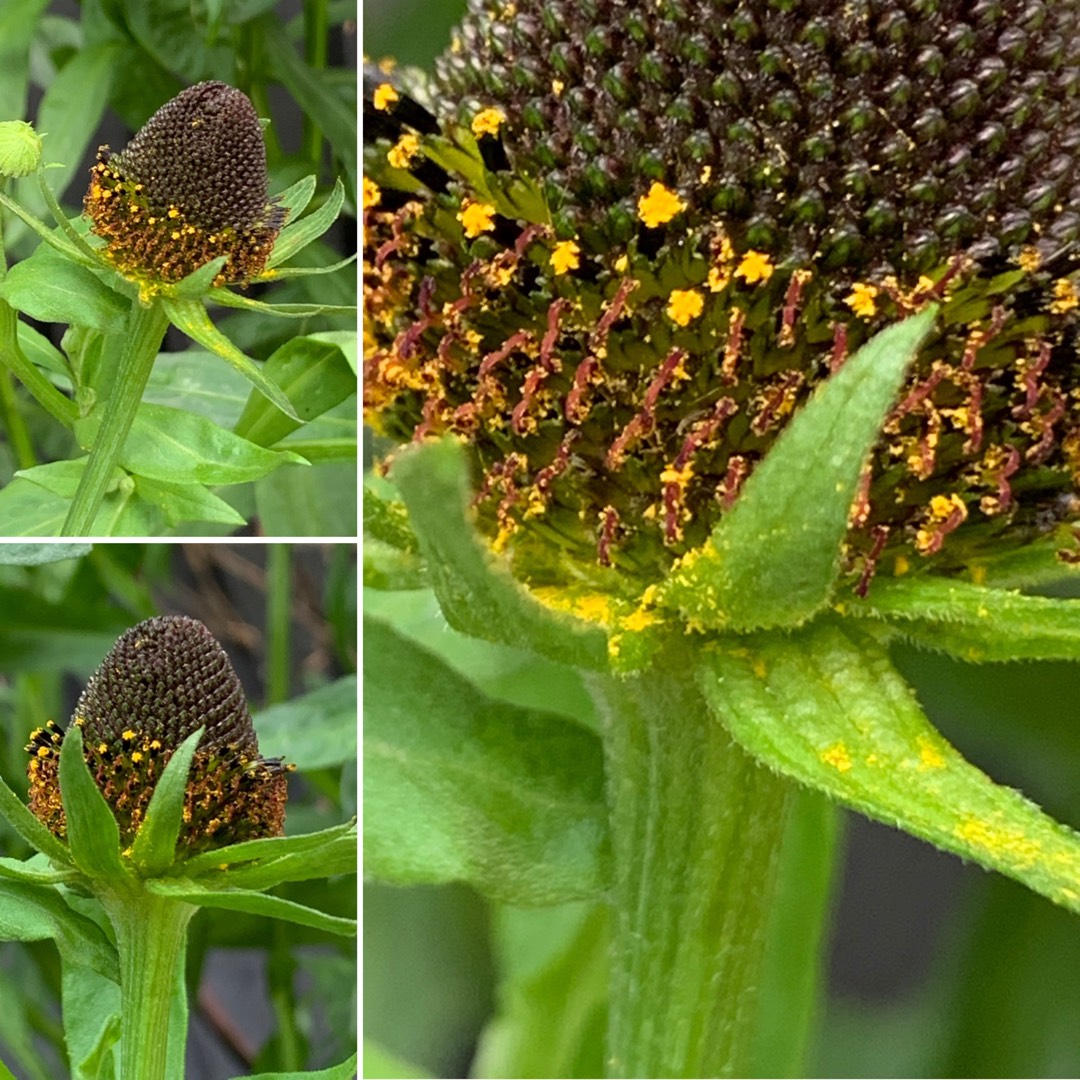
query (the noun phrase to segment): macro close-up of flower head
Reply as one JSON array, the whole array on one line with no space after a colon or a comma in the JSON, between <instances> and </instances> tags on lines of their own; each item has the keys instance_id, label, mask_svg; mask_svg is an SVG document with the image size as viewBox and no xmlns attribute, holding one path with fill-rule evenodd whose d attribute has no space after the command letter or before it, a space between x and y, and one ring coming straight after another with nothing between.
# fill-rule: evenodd
<instances>
[{"instance_id":1,"label":"macro close-up of flower head","mask_svg":"<svg viewBox=\"0 0 1080 1080\"><path fill-rule=\"evenodd\" d=\"M470 885L493 932L462 937L492 959L473 973L495 1004L476 1009L474 1046L447 1065L385 1008L371 1020L376 1048L442 1075L718 1076L1059 1074L1080 1068L1080 1057L1009 1046L988 1002L961 1003L959 985L972 969L1008 996L988 902L962 908L949 935L922 937L939 973L910 1046L876 1063L867 1052L887 1023L826 1010L825 970L843 852L839 806L1018 882L1072 951L1080 902L1080 809L1071 795L1080 617L1075 575L1080 562L1080 4L1073 0L474 0L430 2L405 30L376 4L372 34L404 50L403 63L373 48L364 68L363 286L365 419L374 433L374 467L365 490L368 688L365 725L365 864L388 934L398 927L393 888ZM452 925L457 893L414 903ZM371 962L391 994L412 985L386 960ZM1017 1023L1031 1049L1053 1025L1048 1016ZM1014 946L1033 966L1057 949L1035 940ZM1074 1026L1080 1002L1066 993L1053 1012ZM557 909L548 922L521 912L531 906ZM541 1049L554 1027L574 1033Z\"/></svg>"}]
</instances>

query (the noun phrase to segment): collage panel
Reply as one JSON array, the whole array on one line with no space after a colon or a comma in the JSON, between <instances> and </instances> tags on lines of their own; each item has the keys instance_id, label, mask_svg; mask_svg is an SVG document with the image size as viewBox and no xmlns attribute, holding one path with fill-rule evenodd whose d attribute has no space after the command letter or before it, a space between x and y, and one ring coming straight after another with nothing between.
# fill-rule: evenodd
<instances>
[{"instance_id":1,"label":"collage panel","mask_svg":"<svg viewBox=\"0 0 1080 1080\"><path fill-rule=\"evenodd\" d=\"M356 709L356 547L350 544L219 544L0 544L0 1051L7 1076L28 1079L95 1076L217 1079L268 1074L352 1077L356 1034Z\"/></svg>"},{"instance_id":2,"label":"collage panel","mask_svg":"<svg viewBox=\"0 0 1080 1080\"><path fill-rule=\"evenodd\" d=\"M0 17L0 536L280 536L353 538L356 534L357 440L356 223L356 2L277 0L192 4L184 0L3 0Z\"/></svg>"}]
</instances>

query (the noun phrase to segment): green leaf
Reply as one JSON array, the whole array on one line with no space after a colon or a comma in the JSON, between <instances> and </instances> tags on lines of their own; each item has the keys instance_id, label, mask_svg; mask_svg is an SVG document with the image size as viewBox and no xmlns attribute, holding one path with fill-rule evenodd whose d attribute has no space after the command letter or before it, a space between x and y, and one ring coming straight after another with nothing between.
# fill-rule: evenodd
<instances>
[{"instance_id":1,"label":"green leaf","mask_svg":"<svg viewBox=\"0 0 1080 1080\"><path fill-rule=\"evenodd\" d=\"M0 856L0 877L32 884L48 885L59 884L79 879L81 875L74 868L57 870L51 869L47 857L39 853L26 860L19 860Z\"/></svg>"},{"instance_id":2,"label":"green leaf","mask_svg":"<svg viewBox=\"0 0 1080 1080\"><path fill-rule=\"evenodd\" d=\"M228 525L244 525L245 519L231 505L200 484L177 483L157 480L136 476L135 481L135 491L139 498L159 508L170 525L177 526L183 523L218 523Z\"/></svg>"},{"instance_id":3,"label":"green leaf","mask_svg":"<svg viewBox=\"0 0 1080 1080\"><path fill-rule=\"evenodd\" d=\"M294 419L299 420L288 399L277 385L267 378L260 366L236 347L211 321L201 300L163 297L161 302L173 324L193 340L211 352L225 360L271 401L283 412Z\"/></svg>"},{"instance_id":4,"label":"green leaf","mask_svg":"<svg viewBox=\"0 0 1080 1080\"><path fill-rule=\"evenodd\" d=\"M365 1037L363 1041L363 1053L362 1076L367 1077L379 1077L385 1080L432 1080L433 1074L392 1054ZM351 1080L352 1073L341 1080ZM265 1076L254 1080L267 1080ZM352 1064L355 1071L355 1057ZM473 1075L484 1075L480 1073Z\"/></svg>"},{"instance_id":5,"label":"green leaf","mask_svg":"<svg viewBox=\"0 0 1080 1080\"><path fill-rule=\"evenodd\" d=\"M304 459L287 450L268 450L219 427L201 416L164 406L141 404L138 410L120 456L120 464L131 473L153 480L183 484L233 484L257 479L286 463L305 464ZM76 435L83 444L92 443L101 419L100 411L76 423Z\"/></svg>"},{"instance_id":6,"label":"green leaf","mask_svg":"<svg viewBox=\"0 0 1080 1080\"><path fill-rule=\"evenodd\" d=\"M195 10L188 0L158 0L150 6L142 0L120 0L119 4L109 5L123 8L123 20L138 43L163 67L190 83L213 77L215 73L232 70L233 53L223 46L207 46L195 20Z\"/></svg>"},{"instance_id":7,"label":"green leaf","mask_svg":"<svg viewBox=\"0 0 1080 1080\"><path fill-rule=\"evenodd\" d=\"M150 879L145 883L148 891L173 899L198 906L237 911L279 919L341 936L354 936L357 930L356 920L333 916L301 904L275 896L252 890L225 888L212 888L205 884L205 880L159 879Z\"/></svg>"},{"instance_id":8,"label":"green leaf","mask_svg":"<svg viewBox=\"0 0 1080 1080\"><path fill-rule=\"evenodd\" d=\"M344 203L344 188L338 179L330 194L322 206L306 217L284 227L276 240L273 251L267 262L269 269L279 266L326 232L336 220Z\"/></svg>"},{"instance_id":9,"label":"green leaf","mask_svg":"<svg viewBox=\"0 0 1080 1080\"><path fill-rule=\"evenodd\" d=\"M293 536L356 537L356 513L357 471L355 464L344 462L319 463L310 469L283 468L255 482L256 510L264 536Z\"/></svg>"},{"instance_id":10,"label":"green leaf","mask_svg":"<svg viewBox=\"0 0 1080 1080\"><path fill-rule=\"evenodd\" d=\"M536 651L548 657L575 666L603 669L607 664L607 639L599 628L542 606L515 581L507 568L494 557L473 526L467 510L470 492L464 451L454 440L409 447L396 457L390 474L408 509L411 524L429 568L432 583L448 622L456 629L474 636Z\"/></svg>"},{"instance_id":11,"label":"green leaf","mask_svg":"<svg viewBox=\"0 0 1080 1080\"><path fill-rule=\"evenodd\" d=\"M101 1080L115 1075L112 1057L120 1036L120 987L91 969L80 965L65 965L62 974L62 1003L65 1041L73 1069L73 1080Z\"/></svg>"},{"instance_id":12,"label":"green leaf","mask_svg":"<svg viewBox=\"0 0 1080 1080\"><path fill-rule=\"evenodd\" d=\"M1051 819L1013 789L998 785L969 763L933 729L878 641L860 630L823 621L791 636L755 635L736 640L719 639L700 654L700 683L709 705L739 743L768 766L863 813L1018 880L1057 903L1080 913L1080 835Z\"/></svg>"},{"instance_id":13,"label":"green leaf","mask_svg":"<svg viewBox=\"0 0 1080 1080\"><path fill-rule=\"evenodd\" d=\"M264 753L282 757L302 770L309 770L340 765L357 757L356 729L358 693L356 675L342 677L311 692L259 712L253 720Z\"/></svg>"},{"instance_id":14,"label":"green leaf","mask_svg":"<svg viewBox=\"0 0 1080 1080\"><path fill-rule=\"evenodd\" d=\"M355 1052L345 1061L337 1065L317 1071L261 1073L253 1075L246 1073L244 1077L237 1077L236 1080L352 1080L356 1077L358 1056ZM398 1075L384 1072L372 1073L367 1070L367 1051L365 1047L365 1056L364 1077L378 1076L388 1077ZM428 1075L427 1073L411 1073L399 1074L422 1078Z\"/></svg>"},{"instance_id":15,"label":"green leaf","mask_svg":"<svg viewBox=\"0 0 1080 1080\"><path fill-rule=\"evenodd\" d=\"M80 558L92 551L92 544L84 543L32 544L9 543L0 545L0 564L15 565L39 565L74 558Z\"/></svg>"},{"instance_id":16,"label":"green leaf","mask_svg":"<svg viewBox=\"0 0 1080 1080\"><path fill-rule=\"evenodd\" d=\"M28 56L30 44L40 16L49 5L49 0L7 0L0 8L0 119L6 120L23 118L26 113L26 96L28 80Z\"/></svg>"},{"instance_id":17,"label":"green leaf","mask_svg":"<svg viewBox=\"0 0 1080 1080\"><path fill-rule=\"evenodd\" d=\"M261 446L269 447L300 427L356 393L357 383L355 370L349 365L347 348L355 349L356 333L346 336L335 334L316 334L291 339L275 351L266 362L264 373L279 386L293 404L298 420L287 417L262 395L252 395L234 429L236 434Z\"/></svg>"},{"instance_id":18,"label":"green leaf","mask_svg":"<svg viewBox=\"0 0 1080 1080\"><path fill-rule=\"evenodd\" d=\"M288 882L296 882L342 875L355 875L357 871L359 842L355 827L350 833L342 834L332 841L326 841L324 848L262 861L203 878L210 884L247 888L261 891Z\"/></svg>"},{"instance_id":19,"label":"green leaf","mask_svg":"<svg viewBox=\"0 0 1080 1080\"><path fill-rule=\"evenodd\" d=\"M132 847L132 861L145 877L163 872L173 863L180 829L188 772L198 744L205 730L204 725L187 737L173 753L155 786L145 817L137 832Z\"/></svg>"},{"instance_id":20,"label":"green leaf","mask_svg":"<svg viewBox=\"0 0 1080 1080\"><path fill-rule=\"evenodd\" d=\"M708 627L742 630L799 625L826 605L839 572L842 543L860 474L913 356L930 331L938 310L933 307L879 333L818 389L753 472L731 510L724 515L705 544L679 561L660 591L661 604L678 608L686 617Z\"/></svg>"},{"instance_id":21,"label":"green leaf","mask_svg":"<svg viewBox=\"0 0 1080 1080\"><path fill-rule=\"evenodd\" d=\"M231 429L239 416L250 393L250 387L246 380L230 367L219 363L211 353L201 350L188 350L180 352L158 354L143 399L144 404L165 405L202 415L222 428Z\"/></svg>"},{"instance_id":22,"label":"green leaf","mask_svg":"<svg viewBox=\"0 0 1080 1080\"><path fill-rule=\"evenodd\" d=\"M0 879L0 941L35 941L51 939L55 941L64 961L85 965L114 982L119 978L115 951L99 926L67 905L59 892L54 887L33 885Z\"/></svg>"},{"instance_id":23,"label":"green leaf","mask_svg":"<svg viewBox=\"0 0 1080 1080\"><path fill-rule=\"evenodd\" d=\"M118 824L89 770L83 752L82 730L78 724L72 723L65 733L60 754L59 777L71 856L78 868L92 878L115 882L128 876L120 855Z\"/></svg>"},{"instance_id":24,"label":"green leaf","mask_svg":"<svg viewBox=\"0 0 1080 1080\"><path fill-rule=\"evenodd\" d=\"M847 600L836 606L842 614L882 620L921 647L943 651L959 659L975 663L1029 659L1054 659L1080 661L1080 600L1029 596L1006 590L988 588L963 581L928 576L908 580L883 578L875 581L866 600Z\"/></svg>"},{"instance_id":25,"label":"green leaf","mask_svg":"<svg viewBox=\"0 0 1080 1080\"><path fill-rule=\"evenodd\" d=\"M43 322L71 323L104 331L122 330L129 310L129 302L108 287L91 271L62 258L38 256L48 248L39 247L35 255L15 265L0 284L0 296L17 309Z\"/></svg>"},{"instance_id":26,"label":"green leaf","mask_svg":"<svg viewBox=\"0 0 1080 1080\"><path fill-rule=\"evenodd\" d=\"M243 310L249 310L268 315L286 318L309 318L321 315L356 317L357 307L349 305L337 305L321 303L267 303L234 293L223 287L210 295L210 300L223 306Z\"/></svg>"},{"instance_id":27,"label":"green leaf","mask_svg":"<svg viewBox=\"0 0 1080 1080\"><path fill-rule=\"evenodd\" d=\"M466 881L487 895L516 904L545 904L592 896L608 887L609 861L602 753L598 739L579 726L553 714L520 708L486 697L432 655L380 623L365 621L364 851L366 872L394 884Z\"/></svg>"}]
</instances>

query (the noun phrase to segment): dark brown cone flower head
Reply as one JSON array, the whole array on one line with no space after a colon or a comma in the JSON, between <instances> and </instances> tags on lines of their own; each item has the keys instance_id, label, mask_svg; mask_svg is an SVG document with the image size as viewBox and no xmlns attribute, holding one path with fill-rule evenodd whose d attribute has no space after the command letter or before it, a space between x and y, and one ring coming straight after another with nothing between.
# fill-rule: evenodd
<instances>
[{"instance_id":1,"label":"dark brown cone flower head","mask_svg":"<svg viewBox=\"0 0 1080 1080\"><path fill-rule=\"evenodd\" d=\"M71 719L82 728L86 761L119 823L122 846L130 845L142 821L156 783L176 748L195 730L206 725L189 773L178 851L186 855L240 841L282 834L284 822L287 768L276 760L262 759L242 688L225 651L202 623L188 617L162 616L144 621L122 635L89 681ZM66 831L58 777L63 731L51 723L32 732L29 746L30 809L59 837Z\"/></svg>"},{"instance_id":2,"label":"dark brown cone flower head","mask_svg":"<svg viewBox=\"0 0 1080 1080\"><path fill-rule=\"evenodd\" d=\"M621 567L640 583L658 580L675 559L702 544L799 405L873 333L934 301L942 305L936 330L917 358L868 466L850 517L846 567L864 587L877 562L898 573L929 561L948 572L1080 517L1080 2L1072 0L474 0L429 89L385 69L369 78L372 146L365 188L368 419L383 433L404 442L452 432L473 448L481 523L529 581L559 580L561 557ZM538 571L540 547L561 551Z\"/></svg>"},{"instance_id":3,"label":"dark brown cone flower head","mask_svg":"<svg viewBox=\"0 0 1080 1080\"><path fill-rule=\"evenodd\" d=\"M246 282L263 270L286 214L268 198L265 143L256 112L246 94L221 82L202 82L183 91L156 112L121 153L113 154L107 145L100 148L83 208L92 221L92 231L108 241L107 256L120 272L152 289L154 284L177 282L210 260L225 254L229 260L214 283Z\"/></svg>"}]
</instances>

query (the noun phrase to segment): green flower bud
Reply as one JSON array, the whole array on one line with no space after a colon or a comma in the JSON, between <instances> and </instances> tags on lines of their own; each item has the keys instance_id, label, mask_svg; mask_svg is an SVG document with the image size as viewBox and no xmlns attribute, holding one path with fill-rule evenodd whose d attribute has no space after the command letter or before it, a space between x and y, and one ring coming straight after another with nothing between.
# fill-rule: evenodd
<instances>
[{"instance_id":1,"label":"green flower bud","mask_svg":"<svg viewBox=\"0 0 1080 1080\"><path fill-rule=\"evenodd\" d=\"M0 125L0 178L18 178L30 175L40 167L42 158L42 140L31 124L21 121L2 121Z\"/></svg>"},{"instance_id":2,"label":"green flower bud","mask_svg":"<svg viewBox=\"0 0 1080 1080\"><path fill-rule=\"evenodd\" d=\"M257 740L240 683L225 652L202 623L186 617L163 616L144 621L122 635L91 678L74 711L72 722L82 728L86 762L118 821L122 844L130 845L143 819L156 783L171 756L189 734L205 725L189 774L178 847L184 854L260 837L282 835L287 794L284 767L280 761L259 757ZM64 734L53 722L32 732L29 745L30 808L57 836L64 836L66 827L59 786L59 754Z\"/></svg>"},{"instance_id":3,"label":"green flower bud","mask_svg":"<svg viewBox=\"0 0 1080 1080\"><path fill-rule=\"evenodd\" d=\"M203 82L187 89L159 109L120 154L113 154L107 146L100 147L83 207L95 233L107 240L106 255L122 274L150 288L176 282L220 255L229 258L214 284L245 283L264 268L286 213L268 197L265 146L259 121L251 102L241 91L219 82Z\"/></svg>"},{"instance_id":4,"label":"green flower bud","mask_svg":"<svg viewBox=\"0 0 1080 1080\"><path fill-rule=\"evenodd\" d=\"M365 206L368 419L400 441L453 432L474 448L480 524L515 556L553 543L583 563L617 564L645 583L662 578L674 559L702 544L799 405L875 331L933 302L943 305L937 329L918 356L866 469L850 518L845 565L863 591L878 563L900 573L928 559L946 571L1080 517L1080 184L1080 69L1068 49L1080 36L1078 2L895 0L837 5L808 0L641 0L615 5L589 0L473 0L422 107L390 76L373 73L368 90L377 142L369 153Z\"/></svg>"}]
</instances>

